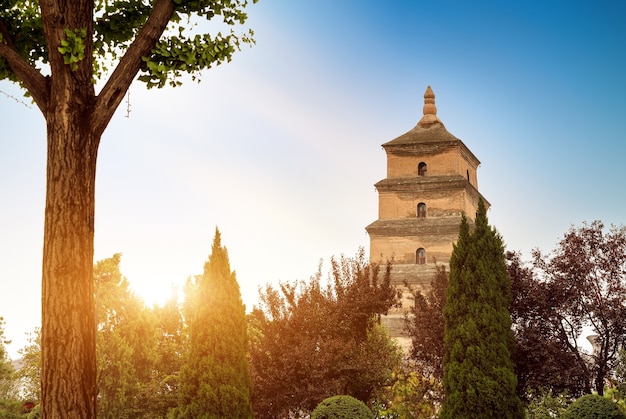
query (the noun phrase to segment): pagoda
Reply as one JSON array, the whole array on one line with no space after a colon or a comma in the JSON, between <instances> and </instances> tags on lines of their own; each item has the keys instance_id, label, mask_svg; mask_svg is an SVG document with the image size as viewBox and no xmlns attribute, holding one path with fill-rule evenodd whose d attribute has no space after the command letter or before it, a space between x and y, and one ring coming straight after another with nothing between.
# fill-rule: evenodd
<instances>
[{"instance_id":1,"label":"pagoda","mask_svg":"<svg viewBox=\"0 0 626 419\"><path fill-rule=\"evenodd\" d=\"M424 95L423 116L414 128L402 135L382 145L387 155L387 177L375 184L379 201L378 219L366 227L370 240L370 261L378 262L392 261L392 280L397 287L407 283L414 289L427 289L435 274L437 265L448 266L453 247L458 237L462 215L466 216L471 224L474 219L480 197L489 206L478 190L477 171L480 161L461 140L449 133L438 117L433 90L428 86ZM402 330L402 309L387 316L386 323L394 337L400 337ZM403 306L408 307L409 301L404 301ZM405 300L410 294L405 292Z\"/></svg>"}]
</instances>

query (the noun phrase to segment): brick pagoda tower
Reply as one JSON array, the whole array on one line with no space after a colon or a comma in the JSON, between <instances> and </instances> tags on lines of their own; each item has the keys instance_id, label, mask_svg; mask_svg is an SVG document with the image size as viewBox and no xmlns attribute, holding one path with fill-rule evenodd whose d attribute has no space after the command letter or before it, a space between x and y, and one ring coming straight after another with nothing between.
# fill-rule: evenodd
<instances>
[{"instance_id":1,"label":"brick pagoda tower","mask_svg":"<svg viewBox=\"0 0 626 419\"><path fill-rule=\"evenodd\" d=\"M366 227L370 240L370 261L375 262L393 260L392 281L400 287L406 281L414 288L427 289L434 275L436 264L448 266L454 243L457 239L463 213L471 222L474 218L481 195L478 190L477 171L480 162L462 141L449 133L436 115L435 96L429 85L424 95L423 117L413 129L393 140L382 145L387 155L387 177L375 184L379 197L379 219ZM388 315L385 322L389 328L392 336L398 338L403 346L408 344L401 336L403 311L399 310ZM404 307L408 307L411 302L406 300L409 293L405 293ZM483 198L488 208L489 203Z\"/></svg>"}]
</instances>

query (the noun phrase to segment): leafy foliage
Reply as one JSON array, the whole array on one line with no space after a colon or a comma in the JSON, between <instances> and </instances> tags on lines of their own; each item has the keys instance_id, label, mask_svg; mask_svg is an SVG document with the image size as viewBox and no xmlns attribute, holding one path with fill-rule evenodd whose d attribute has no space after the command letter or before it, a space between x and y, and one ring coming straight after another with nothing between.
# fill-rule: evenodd
<instances>
[{"instance_id":1,"label":"leafy foliage","mask_svg":"<svg viewBox=\"0 0 626 419\"><path fill-rule=\"evenodd\" d=\"M2 403L0 410L0 418L3 413L10 418L14 414L21 414L22 410L22 403L17 401L20 399L19 383L13 364L6 349L6 345L11 342L5 336L4 326L5 324L4 318L0 317L0 400Z\"/></svg>"},{"instance_id":2,"label":"leafy foliage","mask_svg":"<svg viewBox=\"0 0 626 419\"><path fill-rule=\"evenodd\" d=\"M239 34L231 28L245 24L248 15L244 12L249 0L209 0L199 1L175 0L173 12L169 24L151 52L143 57L142 75L138 78L150 87L162 87L168 84L175 86L181 84L179 78L184 73L191 73L196 79L201 71L229 60L242 44L254 44L252 29ZM57 49L63 56L65 64L76 70L78 62L84 59L86 51L94 50L94 78L102 78L112 63L122 57L150 16L153 6L151 1L144 0L112 1L95 1L93 29L88 35L87 28L63 28L66 36ZM11 0L2 3L0 7L0 21L6 29L0 31L0 42L10 42L21 57L34 67L49 64L49 52L44 37L43 23L37 1ZM205 28L204 22L218 17L227 33L219 32L215 35L197 32L197 28ZM0 54L0 79L18 80L8 63Z\"/></svg>"},{"instance_id":3,"label":"leafy foliage","mask_svg":"<svg viewBox=\"0 0 626 419\"><path fill-rule=\"evenodd\" d=\"M7 39L11 40L13 46L20 56L25 58L33 66L48 62L48 53L45 42L43 29L43 25L39 8L38 2L34 1L24 1L10 0L0 3L0 21L4 27L0 26L0 42L6 43ZM11 69L7 61L0 56L0 80L7 79L14 82L18 82L19 78Z\"/></svg>"},{"instance_id":4,"label":"leafy foliage","mask_svg":"<svg viewBox=\"0 0 626 419\"><path fill-rule=\"evenodd\" d=\"M150 380L144 387L145 391L139 404L150 408L149 412L155 417L165 418L168 411L177 406L179 385L179 374L182 367L183 357L186 352L188 341L183 325L182 315L178 305L178 297L174 289L171 298L162 306L156 306L152 308L157 324L158 333L156 367L154 373L150 375Z\"/></svg>"},{"instance_id":5,"label":"leafy foliage","mask_svg":"<svg viewBox=\"0 0 626 419\"><path fill-rule=\"evenodd\" d=\"M189 330L189 351L180 373L178 406L170 412L169 417L174 418L243 418L252 417L251 394L252 387L247 356L247 325L244 306L241 299L239 287L234 272L231 272L227 250L222 246L220 232L216 229L211 254L204 267L204 274L196 278L195 282L188 281L185 292L184 316Z\"/></svg>"},{"instance_id":6,"label":"leafy foliage","mask_svg":"<svg viewBox=\"0 0 626 419\"><path fill-rule=\"evenodd\" d=\"M72 30L65 28L66 39L61 41L61 45L57 48L64 58L64 63L69 65L73 71L77 70L78 66L77 63L85 58L85 46L84 39L87 33L85 28L83 28Z\"/></svg>"},{"instance_id":7,"label":"leafy foliage","mask_svg":"<svg viewBox=\"0 0 626 419\"><path fill-rule=\"evenodd\" d=\"M118 418L127 416L131 412L140 413L144 408L141 402L146 390L144 386L149 382L151 375L156 368L156 347L158 336L154 318L141 300L130 291L128 280L122 276L119 267L121 255L116 253L113 257L97 262L94 268L94 278L96 282L98 310L97 359L98 363L98 418Z\"/></svg>"},{"instance_id":8,"label":"leafy foliage","mask_svg":"<svg viewBox=\"0 0 626 419\"><path fill-rule=\"evenodd\" d=\"M479 417L520 418L524 416L522 403L515 393L516 381L511 357L514 341L508 309L511 299L510 282L506 267L502 239L488 224L484 202L480 199L474 229L471 233L467 218L463 217L458 241L454 247L450 262L450 275L444 310L445 328L444 345L444 384L445 398L441 414L441 418Z\"/></svg>"},{"instance_id":9,"label":"leafy foliage","mask_svg":"<svg viewBox=\"0 0 626 419\"><path fill-rule=\"evenodd\" d=\"M426 377L419 372L409 370L415 367L404 366L399 372L394 372L391 384L378 391L375 398L373 408L377 418L386 419L399 418L406 419L436 418L441 405L442 385L441 380L436 379L432 376Z\"/></svg>"},{"instance_id":10,"label":"leafy foliage","mask_svg":"<svg viewBox=\"0 0 626 419\"><path fill-rule=\"evenodd\" d=\"M448 285L448 274L444 266L438 266L435 276L431 282L431 287L425 294L418 290L412 290L412 296L414 303L405 319L405 328L412 341L410 356L415 363L417 369L427 376L432 376L438 380L442 380L443 376L444 332L444 323L443 310L446 299L446 289Z\"/></svg>"},{"instance_id":11,"label":"leafy foliage","mask_svg":"<svg viewBox=\"0 0 626 419\"><path fill-rule=\"evenodd\" d=\"M448 284L448 273L445 266L439 266L427 292L412 289L407 283L414 303L405 317L405 332L411 337L410 366L416 371L408 374L408 380L404 385L397 383L401 389L405 384L413 388L414 394L407 394L398 398L392 405L392 411L396 410L404 412L400 417L433 417L438 411L444 396L442 383L443 375L444 340L444 322L443 309L445 305L446 291Z\"/></svg>"},{"instance_id":12,"label":"leafy foliage","mask_svg":"<svg viewBox=\"0 0 626 419\"><path fill-rule=\"evenodd\" d=\"M565 246L573 247L567 251L572 263L560 263L561 268L569 267L571 273L582 260L589 270L591 264L608 266L613 261L616 274L612 284L597 285L596 281L604 281L602 274L594 274L595 279L586 283L571 278L562 282L563 275L556 276L548 275L545 268L550 259L535 250L535 256L544 261L533 266L524 263L517 252L506 252L507 268L511 282L511 298L510 311L516 343L513 355L518 382L517 393L531 405L538 403L537 395L552 394L567 394L575 397L591 392L593 375L603 370L608 371L606 378L610 378L620 394L626 394L626 387L621 388L620 383L626 382L625 368L614 358L602 369L595 364L602 359L602 351L588 355L579 346L582 331L593 323L598 327L597 342L602 342L598 330L607 330L612 321L616 327L611 330L619 330L621 315L617 301L624 301L623 285L623 263L624 246L623 229L612 227L610 233L601 240L602 228L599 221L579 229L572 228L554 254L565 253ZM443 356L443 348L437 345L437 339L443 318L437 307L445 297L445 285L435 279L428 294L415 293L414 320L409 322L407 329L413 340L412 356L421 370L434 371ZM611 288L610 302L605 307L602 292L594 293L594 282L599 290ZM623 335L619 334L612 338L614 343L623 342ZM593 255L602 248L603 258ZM586 302L577 309L573 307L580 302ZM570 256L575 252L577 257Z\"/></svg>"},{"instance_id":13,"label":"leafy foliage","mask_svg":"<svg viewBox=\"0 0 626 419\"><path fill-rule=\"evenodd\" d=\"M13 398L14 394L13 367L5 346L11 342L5 338L4 326L5 322L1 316L0 318L0 400Z\"/></svg>"},{"instance_id":14,"label":"leafy foliage","mask_svg":"<svg viewBox=\"0 0 626 419\"><path fill-rule=\"evenodd\" d=\"M330 397L322 401L314 410L311 416L311 419L374 419L374 416L369 408L362 402L350 396L344 395L339 395Z\"/></svg>"},{"instance_id":15,"label":"leafy foliage","mask_svg":"<svg viewBox=\"0 0 626 419\"><path fill-rule=\"evenodd\" d=\"M626 419L626 414L612 401L596 394L588 394L581 397L569 406L563 415L563 419Z\"/></svg>"},{"instance_id":16,"label":"leafy foliage","mask_svg":"<svg viewBox=\"0 0 626 419\"><path fill-rule=\"evenodd\" d=\"M27 408L23 404L23 403L17 400L0 400L0 419L26 419L29 413Z\"/></svg>"},{"instance_id":17,"label":"leafy foliage","mask_svg":"<svg viewBox=\"0 0 626 419\"><path fill-rule=\"evenodd\" d=\"M278 290L268 285L261 293L261 306L254 309L249 318L251 337L250 353L254 386L253 404L256 418L288 417L290 413L305 414L312 411L321 400L336 394L346 394L366 402L376 389L389 384L392 371L398 367L401 356L400 350L379 323L379 317L399 301L397 292L390 283L390 265L386 270L383 278L379 278L379 266L367 263L362 249L355 258L332 259L332 270L327 282L322 281L321 269L307 282L281 283Z\"/></svg>"},{"instance_id":18,"label":"leafy foliage","mask_svg":"<svg viewBox=\"0 0 626 419\"><path fill-rule=\"evenodd\" d=\"M531 267L527 266L522 262L518 253L507 252L507 261L512 290L513 299L510 308L516 342L516 349L513 356L518 380L518 393L524 400L531 400L538 394L550 393L555 394L566 394L576 397L590 392L590 374L584 356L572 351L567 336L561 331L560 323L554 315L554 311L563 295L554 295L548 284L537 279Z\"/></svg>"},{"instance_id":19,"label":"leafy foliage","mask_svg":"<svg viewBox=\"0 0 626 419\"><path fill-rule=\"evenodd\" d=\"M543 391L541 393L533 394L531 396L526 404L526 417L529 419L550 419L562 417L570 402L570 398L565 394L554 395L551 390Z\"/></svg>"},{"instance_id":20,"label":"leafy foliage","mask_svg":"<svg viewBox=\"0 0 626 419\"><path fill-rule=\"evenodd\" d=\"M4 319L0 316L0 418L5 419L20 419L25 418L27 412L19 398L17 383L15 379L13 366L5 347L10 341L6 340L4 333Z\"/></svg>"},{"instance_id":21,"label":"leafy foliage","mask_svg":"<svg viewBox=\"0 0 626 419\"><path fill-rule=\"evenodd\" d=\"M534 251L534 264L537 274L536 287L544 293L545 304L537 304L542 310L541 314L549 326L550 330L567 348L581 373L592 379L587 386L587 390L593 383L593 389L602 396L607 380L618 363L618 354L626 340L626 307L623 303L626 299L626 227L611 226L605 234L602 222L596 221L577 228L571 227L552 254L545 255L538 251ZM585 331L591 329L593 336L593 352L589 355L580 347L579 342Z\"/></svg>"},{"instance_id":22,"label":"leafy foliage","mask_svg":"<svg viewBox=\"0 0 626 419\"><path fill-rule=\"evenodd\" d=\"M183 347L182 321L175 293L164 306L156 306L150 309L130 290L128 280L120 273L121 254L117 254L97 262L94 269L94 279L97 284L98 320L97 346L99 394L98 418L150 418L165 417L169 409L176 407L177 393L176 376L180 370ZM29 339L28 345L20 351L22 364L16 375L25 400L39 401L41 365L40 330L36 329Z\"/></svg>"},{"instance_id":23,"label":"leafy foliage","mask_svg":"<svg viewBox=\"0 0 626 419\"><path fill-rule=\"evenodd\" d=\"M619 391L619 388L611 386L606 386L603 397L608 399L616 403L623 413L626 414L626 399L621 391Z\"/></svg>"},{"instance_id":24,"label":"leafy foliage","mask_svg":"<svg viewBox=\"0 0 626 419\"><path fill-rule=\"evenodd\" d=\"M33 333L29 334L27 345L23 348L19 350L22 360L20 368L16 372L16 377L22 392L25 399L37 402L41 401L41 332L39 328L36 328Z\"/></svg>"}]
</instances>

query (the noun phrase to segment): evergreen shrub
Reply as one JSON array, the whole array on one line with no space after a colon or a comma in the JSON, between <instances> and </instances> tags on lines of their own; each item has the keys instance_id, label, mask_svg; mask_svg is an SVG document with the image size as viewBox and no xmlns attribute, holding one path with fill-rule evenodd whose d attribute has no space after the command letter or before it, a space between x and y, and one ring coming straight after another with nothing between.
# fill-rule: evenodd
<instances>
[{"instance_id":1,"label":"evergreen shrub","mask_svg":"<svg viewBox=\"0 0 626 419\"><path fill-rule=\"evenodd\" d=\"M374 419L374 416L370 409L362 402L350 396L344 395L340 395L327 398L318 404L312 414L311 419Z\"/></svg>"},{"instance_id":2,"label":"evergreen shrub","mask_svg":"<svg viewBox=\"0 0 626 419\"><path fill-rule=\"evenodd\" d=\"M449 281L446 291L444 310L444 334L443 383L445 396L440 415L440 419L480 418L525 419L524 407L516 392L517 380L511 355L515 346L515 338L511 329L512 324L509 309L511 302L511 281L507 270L503 240L496 230L488 224L485 202L480 198L472 232L468 219L463 214L459 231L459 237L451 255Z\"/></svg>"},{"instance_id":3,"label":"evergreen shrub","mask_svg":"<svg viewBox=\"0 0 626 419\"><path fill-rule=\"evenodd\" d=\"M619 408L617 404L608 399L596 394L588 394L579 398L568 407L563 416L564 419L626 419L626 414Z\"/></svg>"}]
</instances>

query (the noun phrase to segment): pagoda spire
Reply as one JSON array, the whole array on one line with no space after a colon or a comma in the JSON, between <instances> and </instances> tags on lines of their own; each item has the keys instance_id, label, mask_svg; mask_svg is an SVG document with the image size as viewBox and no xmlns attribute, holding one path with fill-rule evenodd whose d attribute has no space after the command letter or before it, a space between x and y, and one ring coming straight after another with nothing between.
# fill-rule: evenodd
<instances>
[{"instance_id":1,"label":"pagoda spire","mask_svg":"<svg viewBox=\"0 0 626 419\"><path fill-rule=\"evenodd\" d=\"M436 117L437 109L435 103L435 95L433 91L429 85L424 94L423 116L417 125L423 126L427 126L437 122L440 123L442 122Z\"/></svg>"}]
</instances>

